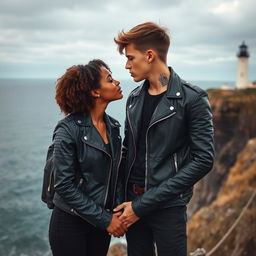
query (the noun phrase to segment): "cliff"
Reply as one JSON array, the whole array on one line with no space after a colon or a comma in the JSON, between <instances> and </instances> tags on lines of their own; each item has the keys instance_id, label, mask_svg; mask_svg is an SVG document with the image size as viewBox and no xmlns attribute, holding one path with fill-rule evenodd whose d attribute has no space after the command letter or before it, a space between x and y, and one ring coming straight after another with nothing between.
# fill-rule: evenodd
<instances>
[{"instance_id":1,"label":"cliff","mask_svg":"<svg viewBox=\"0 0 256 256\"><path fill-rule=\"evenodd\" d=\"M235 165L231 168L226 180L221 187L215 200L208 206L201 208L190 220L188 224L188 243L189 251L193 251L197 248L205 248L207 252L215 246L229 229L241 213L243 208L247 203L256 188L256 138L249 140L246 146L238 156ZM251 256L256 255L256 196L243 215L234 229L223 243L213 255L219 255L242 256L242 255Z\"/></svg>"},{"instance_id":2,"label":"cliff","mask_svg":"<svg viewBox=\"0 0 256 256\"><path fill-rule=\"evenodd\" d=\"M214 166L211 172L195 186L194 195L188 208L188 216L190 217L203 206L210 204L216 197L223 183L225 182L231 168L236 162L238 154L244 147L250 138L256 136L256 89L234 90L230 90L210 89L208 92L210 102L212 107L215 133L215 149L216 153Z\"/></svg>"},{"instance_id":3,"label":"cliff","mask_svg":"<svg viewBox=\"0 0 256 256\"><path fill-rule=\"evenodd\" d=\"M256 139L252 139L256 136L256 89L234 90L228 90L212 89L207 91L212 108L215 132L215 149L216 153L214 166L211 172L195 186L194 195L189 205L188 212L190 219L188 225L188 251L191 252L199 248L203 247L208 251L214 247L232 225L239 215L246 204L256 186ZM254 198L253 202L243 216L236 227L220 247L213 255L246 256L256 255L256 199ZM125 249L122 245L112 246L109 256L125 255Z\"/></svg>"}]
</instances>

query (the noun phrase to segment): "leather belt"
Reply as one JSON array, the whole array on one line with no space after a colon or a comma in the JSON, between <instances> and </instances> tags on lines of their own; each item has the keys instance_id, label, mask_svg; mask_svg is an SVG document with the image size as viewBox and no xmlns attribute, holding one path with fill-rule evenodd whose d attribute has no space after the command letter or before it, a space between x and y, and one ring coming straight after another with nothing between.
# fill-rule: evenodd
<instances>
[{"instance_id":1,"label":"leather belt","mask_svg":"<svg viewBox=\"0 0 256 256\"><path fill-rule=\"evenodd\" d=\"M134 193L140 195L145 193L145 187L140 187L136 184L130 184L132 185L132 189Z\"/></svg>"}]
</instances>

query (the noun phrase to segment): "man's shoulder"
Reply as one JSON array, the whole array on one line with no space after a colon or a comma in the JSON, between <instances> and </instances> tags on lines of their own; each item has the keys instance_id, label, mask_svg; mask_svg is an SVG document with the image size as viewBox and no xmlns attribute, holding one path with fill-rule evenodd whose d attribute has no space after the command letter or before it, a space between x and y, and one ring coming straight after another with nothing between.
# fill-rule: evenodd
<instances>
[{"instance_id":1,"label":"man's shoulder","mask_svg":"<svg viewBox=\"0 0 256 256\"><path fill-rule=\"evenodd\" d=\"M207 96L207 92L205 90L198 86L186 81L182 79L181 80L181 85L183 89L186 93L189 96L193 97L193 98L200 95L201 96Z\"/></svg>"}]
</instances>

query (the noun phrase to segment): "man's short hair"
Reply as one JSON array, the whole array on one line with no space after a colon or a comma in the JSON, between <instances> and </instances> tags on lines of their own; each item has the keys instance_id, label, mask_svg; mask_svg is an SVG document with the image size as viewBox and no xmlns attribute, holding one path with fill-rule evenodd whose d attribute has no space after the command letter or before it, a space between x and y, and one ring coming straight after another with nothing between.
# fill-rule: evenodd
<instances>
[{"instance_id":1,"label":"man's short hair","mask_svg":"<svg viewBox=\"0 0 256 256\"><path fill-rule=\"evenodd\" d=\"M158 26L157 24L151 22L147 22L142 24L137 25L127 32L122 31L118 34L117 38L114 38L115 43L118 45L118 50L121 55L125 47L129 44L134 44L135 48L140 51L143 52L149 49L155 50L159 57L165 64L170 43L170 38L168 34L168 30L166 28Z\"/></svg>"}]
</instances>

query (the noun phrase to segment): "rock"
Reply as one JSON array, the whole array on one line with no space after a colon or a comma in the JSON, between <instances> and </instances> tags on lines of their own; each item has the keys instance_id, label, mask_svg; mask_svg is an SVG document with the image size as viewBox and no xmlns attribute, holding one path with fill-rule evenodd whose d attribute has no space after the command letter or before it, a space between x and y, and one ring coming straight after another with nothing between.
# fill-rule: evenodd
<instances>
[{"instance_id":1,"label":"rock","mask_svg":"<svg viewBox=\"0 0 256 256\"><path fill-rule=\"evenodd\" d=\"M216 244L217 244L230 228L236 220L256 188L256 138L248 141L244 149L238 154L237 159L234 165L230 170L216 198L211 204L200 209L190 220L188 224L188 243L189 251L197 250L196 248L204 247L208 253ZM256 247L256 196L235 228L223 243L213 255L247 256L251 255L255 255Z\"/></svg>"},{"instance_id":2,"label":"rock","mask_svg":"<svg viewBox=\"0 0 256 256\"><path fill-rule=\"evenodd\" d=\"M127 248L125 244L121 243L117 243L113 244L112 246L110 246L107 256L127 256Z\"/></svg>"},{"instance_id":3,"label":"rock","mask_svg":"<svg viewBox=\"0 0 256 256\"><path fill-rule=\"evenodd\" d=\"M197 184L196 185L194 191L194 195L188 207L188 214L189 218L198 210L203 206L208 205L216 198L222 185L229 174L230 168L235 164L237 157L248 141L256 135L256 89L232 90L210 89L212 90L208 90L209 99L212 107L215 133L215 147L216 153L214 166L212 171Z\"/></svg>"}]
</instances>

